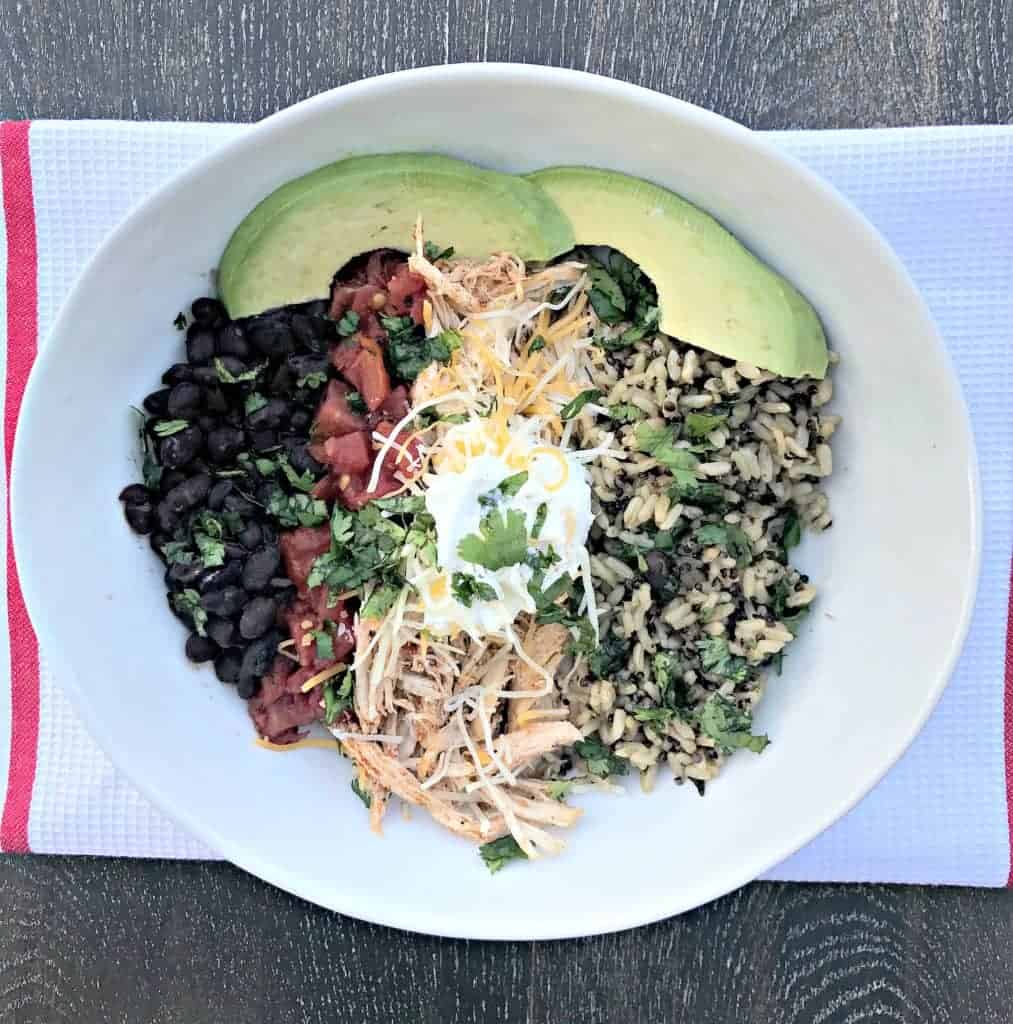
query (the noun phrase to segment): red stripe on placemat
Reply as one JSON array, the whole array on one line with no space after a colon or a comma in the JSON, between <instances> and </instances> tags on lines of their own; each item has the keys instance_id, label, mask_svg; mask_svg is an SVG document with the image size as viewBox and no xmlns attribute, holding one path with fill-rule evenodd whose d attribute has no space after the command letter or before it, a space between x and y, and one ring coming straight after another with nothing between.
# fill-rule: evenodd
<instances>
[{"instance_id":1,"label":"red stripe on placemat","mask_svg":"<svg viewBox=\"0 0 1013 1024\"><path fill-rule=\"evenodd\" d=\"M27 379L37 351L37 245L29 144L30 122L7 122L0 124L0 164L3 181L3 205L6 228L7 258L6 273L7 337L4 427L4 451L7 488L7 589L11 690L11 731L8 782L0 828L0 849L11 852L29 852L29 815L36 770L39 717L39 656L36 638L28 616L19 583L10 528L10 479L15 430Z\"/></svg>"}]
</instances>

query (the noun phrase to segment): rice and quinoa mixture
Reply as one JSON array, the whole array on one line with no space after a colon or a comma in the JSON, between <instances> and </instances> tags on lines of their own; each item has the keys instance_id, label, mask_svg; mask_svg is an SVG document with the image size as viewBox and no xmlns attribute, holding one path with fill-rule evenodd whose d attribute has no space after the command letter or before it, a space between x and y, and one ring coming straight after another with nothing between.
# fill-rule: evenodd
<instances>
[{"instance_id":1,"label":"rice and quinoa mixture","mask_svg":"<svg viewBox=\"0 0 1013 1024\"><path fill-rule=\"evenodd\" d=\"M841 419L825 410L832 396L832 378L790 380L701 351L661 334L602 354L593 373L612 421L582 417L577 429L581 445L594 446L610 428L629 455L624 459L605 458L590 467L595 518L588 543L603 645L590 660L590 674L567 688L571 717L586 739L578 748L588 775L602 777L637 769L643 790L652 789L659 769L667 764L677 783L692 780L701 792L735 749L763 750L768 738L751 734L751 712L817 595L814 585L788 561L804 527L820 532L833 525L828 500L820 484L832 471L831 439Z\"/></svg>"}]
</instances>

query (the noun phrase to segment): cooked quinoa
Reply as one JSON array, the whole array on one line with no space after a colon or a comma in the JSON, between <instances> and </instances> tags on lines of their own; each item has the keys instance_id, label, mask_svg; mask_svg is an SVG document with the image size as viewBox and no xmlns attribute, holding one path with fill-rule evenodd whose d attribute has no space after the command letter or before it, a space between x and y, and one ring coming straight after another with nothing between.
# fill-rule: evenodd
<instances>
[{"instance_id":1,"label":"cooked quinoa","mask_svg":"<svg viewBox=\"0 0 1013 1024\"><path fill-rule=\"evenodd\" d=\"M791 380L705 353L662 335L605 354L596 367L595 384L611 417L581 417L577 429L582 445L596 445L610 429L628 454L626 459L606 458L590 467L595 518L588 543L602 642L585 679L575 672L567 693L571 717L586 739L578 767L597 777L637 769L643 789L653 787L659 769L667 764L678 784L690 779L700 787L717 776L726 758L741 746L760 752L768 738L751 734L752 711L816 597L816 587L788 561L804 527L821 532L833 524L822 482L832 471L831 440L841 419L826 412L832 396L832 378Z\"/></svg>"}]
</instances>

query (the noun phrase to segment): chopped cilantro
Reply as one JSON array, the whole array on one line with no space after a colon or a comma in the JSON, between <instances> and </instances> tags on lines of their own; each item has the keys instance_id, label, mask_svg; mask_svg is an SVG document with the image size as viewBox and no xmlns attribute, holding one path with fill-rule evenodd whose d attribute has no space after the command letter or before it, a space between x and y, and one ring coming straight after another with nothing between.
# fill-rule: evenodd
<instances>
[{"instance_id":1,"label":"chopped cilantro","mask_svg":"<svg viewBox=\"0 0 1013 1024\"><path fill-rule=\"evenodd\" d=\"M698 459L686 449L675 447L675 433L673 428L665 426L655 426L649 423L643 422L636 425L635 434L638 449L656 458L659 463L671 472L680 491L692 492L699 484L696 474Z\"/></svg>"},{"instance_id":2,"label":"chopped cilantro","mask_svg":"<svg viewBox=\"0 0 1013 1024\"><path fill-rule=\"evenodd\" d=\"M374 588L368 600L363 607L360 614L363 619L380 619L387 613L394 604L403 588L397 583L385 582Z\"/></svg>"},{"instance_id":3,"label":"chopped cilantro","mask_svg":"<svg viewBox=\"0 0 1013 1024\"><path fill-rule=\"evenodd\" d=\"M667 695L681 673L681 666L678 659L674 654L667 652L658 652L654 657L652 661L654 681L663 697Z\"/></svg>"},{"instance_id":4,"label":"chopped cilantro","mask_svg":"<svg viewBox=\"0 0 1013 1024\"><path fill-rule=\"evenodd\" d=\"M163 420L156 423L153 428L156 435L161 438L167 437L186 429L189 425L188 421L184 419L176 419L174 420Z\"/></svg>"},{"instance_id":5,"label":"chopped cilantro","mask_svg":"<svg viewBox=\"0 0 1013 1024\"><path fill-rule=\"evenodd\" d=\"M620 336L620 347L641 340L652 329L656 329L659 313L655 289L637 265L617 250L610 250L604 261L600 261L590 252L582 250L575 255L586 264L590 288L589 300L600 320L609 325L628 323L632 325Z\"/></svg>"},{"instance_id":6,"label":"chopped cilantro","mask_svg":"<svg viewBox=\"0 0 1013 1024\"><path fill-rule=\"evenodd\" d=\"M267 405L267 400L263 395L258 392L251 392L246 398L244 404L244 412L248 416Z\"/></svg>"},{"instance_id":7,"label":"chopped cilantro","mask_svg":"<svg viewBox=\"0 0 1013 1024\"><path fill-rule=\"evenodd\" d=\"M787 515L785 519L782 535L782 546L786 554L801 542L801 522L796 512L792 510Z\"/></svg>"},{"instance_id":8,"label":"chopped cilantro","mask_svg":"<svg viewBox=\"0 0 1013 1024\"><path fill-rule=\"evenodd\" d=\"M573 780L555 780L548 783L548 795L553 799L562 802L569 796L574 784Z\"/></svg>"},{"instance_id":9,"label":"chopped cilantro","mask_svg":"<svg viewBox=\"0 0 1013 1024\"><path fill-rule=\"evenodd\" d=\"M511 509L505 511L495 510L487 514L480 522L480 533L467 535L459 542L457 554L464 560L493 571L512 565L524 563L527 557L527 533L525 519L521 512Z\"/></svg>"},{"instance_id":10,"label":"chopped cilantro","mask_svg":"<svg viewBox=\"0 0 1013 1024\"><path fill-rule=\"evenodd\" d=\"M202 637L206 636L206 627L208 616L201 603L200 594L195 590L187 588L175 594L172 598L173 604L177 611L190 617L197 633Z\"/></svg>"},{"instance_id":11,"label":"chopped cilantro","mask_svg":"<svg viewBox=\"0 0 1013 1024\"><path fill-rule=\"evenodd\" d=\"M654 707L652 708L638 708L633 710L633 714L636 720L645 723L652 723L665 724L675 716L675 709L664 707Z\"/></svg>"},{"instance_id":12,"label":"chopped cilantro","mask_svg":"<svg viewBox=\"0 0 1013 1024\"><path fill-rule=\"evenodd\" d=\"M316 481L311 471L307 470L300 474L290 465L288 458L284 455L280 455L277 461L284 475L292 487L297 490L303 492L308 492L312 490Z\"/></svg>"},{"instance_id":13,"label":"chopped cilantro","mask_svg":"<svg viewBox=\"0 0 1013 1024\"><path fill-rule=\"evenodd\" d=\"M538 539L547 519L548 511L548 507L547 503L543 502L538 505L531 533L532 540Z\"/></svg>"},{"instance_id":14,"label":"chopped cilantro","mask_svg":"<svg viewBox=\"0 0 1013 1024\"><path fill-rule=\"evenodd\" d=\"M332 726L338 717L345 711L351 707L353 702L352 691L354 680L351 670L347 670L341 678L341 682L337 686L333 678L326 683L323 689L325 712L324 721L326 726Z\"/></svg>"},{"instance_id":15,"label":"chopped cilantro","mask_svg":"<svg viewBox=\"0 0 1013 1024\"><path fill-rule=\"evenodd\" d=\"M528 355L531 355L545 349L546 345L546 339L541 335L536 335L531 341L528 347Z\"/></svg>"},{"instance_id":16,"label":"chopped cilantro","mask_svg":"<svg viewBox=\"0 0 1013 1024\"><path fill-rule=\"evenodd\" d=\"M351 391L347 396L346 400L349 408L360 415L364 415L368 412L368 408L361 394L357 391Z\"/></svg>"},{"instance_id":17,"label":"chopped cilantro","mask_svg":"<svg viewBox=\"0 0 1013 1024\"><path fill-rule=\"evenodd\" d=\"M333 636L328 630L324 629L312 631L312 635L315 641L316 655L317 659L327 661L334 661L334 653Z\"/></svg>"},{"instance_id":18,"label":"chopped cilantro","mask_svg":"<svg viewBox=\"0 0 1013 1024\"><path fill-rule=\"evenodd\" d=\"M363 803L367 808L371 808L372 798L371 794L365 791L360 785L358 777L354 777L351 782L351 788L353 792Z\"/></svg>"},{"instance_id":19,"label":"chopped cilantro","mask_svg":"<svg viewBox=\"0 0 1013 1024\"><path fill-rule=\"evenodd\" d=\"M266 362L249 370L235 375L228 370L221 358L217 357L214 360L214 365L219 382L227 384L235 384L255 381L266 367Z\"/></svg>"},{"instance_id":20,"label":"chopped cilantro","mask_svg":"<svg viewBox=\"0 0 1013 1024\"><path fill-rule=\"evenodd\" d=\"M720 695L714 693L699 710L696 716L699 729L713 740L717 749L722 753L729 754L738 749L746 748L756 753L762 752L770 742L766 735L752 735L752 715Z\"/></svg>"},{"instance_id":21,"label":"chopped cilantro","mask_svg":"<svg viewBox=\"0 0 1013 1024\"><path fill-rule=\"evenodd\" d=\"M173 325L179 332L185 329L187 325L187 319L184 312L180 311L174 319L173 321Z\"/></svg>"},{"instance_id":22,"label":"chopped cilantro","mask_svg":"<svg viewBox=\"0 0 1013 1024\"><path fill-rule=\"evenodd\" d=\"M312 499L306 494L287 495L277 486L267 502L267 510L283 527L292 528L300 526L317 526L327 521L328 516L326 502Z\"/></svg>"},{"instance_id":23,"label":"chopped cilantro","mask_svg":"<svg viewBox=\"0 0 1013 1024\"><path fill-rule=\"evenodd\" d=\"M749 677L749 667L744 659L731 654L729 648L727 640L719 636L696 642L695 645L700 654L702 666L704 670L720 677L737 682L743 682Z\"/></svg>"},{"instance_id":24,"label":"chopped cilantro","mask_svg":"<svg viewBox=\"0 0 1013 1024\"><path fill-rule=\"evenodd\" d=\"M297 381L297 386L301 388L316 389L321 387L328 381L327 372L315 371L302 376Z\"/></svg>"},{"instance_id":25,"label":"chopped cilantro","mask_svg":"<svg viewBox=\"0 0 1013 1024\"><path fill-rule=\"evenodd\" d=\"M346 337L354 334L358 328L360 320L359 315L351 310L347 310L337 322L337 332L340 337Z\"/></svg>"},{"instance_id":26,"label":"chopped cilantro","mask_svg":"<svg viewBox=\"0 0 1013 1024\"><path fill-rule=\"evenodd\" d=\"M628 658L629 650L627 642L614 634L610 633L589 658L589 672L594 679L610 678L619 672L626 664Z\"/></svg>"},{"instance_id":27,"label":"chopped cilantro","mask_svg":"<svg viewBox=\"0 0 1013 1024\"><path fill-rule=\"evenodd\" d=\"M165 559L168 564L191 564L193 560L193 553L189 550L189 546L186 542L172 541L161 546L161 550Z\"/></svg>"},{"instance_id":28,"label":"chopped cilantro","mask_svg":"<svg viewBox=\"0 0 1013 1024\"><path fill-rule=\"evenodd\" d=\"M608 413L610 417L617 422L622 423L633 423L644 418L647 414L638 407L630 403L616 403L608 407Z\"/></svg>"},{"instance_id":29,"label":"chopped cilantro","mask_svg":"<svg viewBox=\"0 0 1013 1024\"><path fill-rule=\"evenodd\" d=\"M478 580L475 576L455 571L452 576L452 592L455 599L467 608L472 607L473 600L489 601L496 600L498 596L496 590L490 585Z\"/></svg>"},{"instance_id":30,"label":"chopped cilantro","mask_svg":"<svg viewBox=\"0 0 1013 1024\"><path fill-rule=\"evenodd\" d=\"M498 506L502 498L515 496L528 480L529 476L528 471L521 471L504 479L494 488L478 496L478 504L484 508L494 508Z\"/></svg>"},{"instance_id":31,"label":"chopped cilantro","mask_svg":"<svg viewBox=\"0 0 1013 1024\"><path fill-rule=\"evenodd\" d=\"M423 327L409 317L381 317L380 321L388 335L385 351L391 371L399 380L412 381L434 361L449 362L453 351L460 347L462 337L455 331L447 330L432 338L427 338Z\"/></svg>"},{"instance_id":32,"label":"chopped cilantro","mask_svg":"<svg viewBox=\"0 0 1013 1024\"><path fill-rule=\"evenodd\" d=\"M735 559L737 567L741 569L749 565L752 559L752 546L748 537L741 528L733 524L709 524L697 529L694 536L698 542L704 545L717 545L725 548L728 553Z\"/></svg>"},{"instance_id":33,"label":"chopped cilantro","mask_svg":"<svg viewBox=\"0 0 1013 1024\"><path fill-rule=\"evenodd\" d=\"M628 761L613 754L601 741L597 736L591 736L574 744L574 748L577 754L585 761L588 773L600 778L604 778L610 775L628 775L629 767Z\"/></svg>"},{"instance_id":34,"label":"chopped cilantro","mask_svg":"<svg viewBox=\"0 0 1013 1024\"><path fill-rule=\"evenodd\" d=\"M560 417L564 422L578 416L585 406L590 403L595 402L602 397L602 392L597 389L588 389L583 391L560 409Z\"/></svg>"},{"instance_id":35,"label":"chopped cilantro","mask_svg":"<svg viewBox=\"0 0 1013 1024\"><path fill-rule=\"evenodd\" d=\"M687 435L694 440L699 440L707 436L726 421L726 415L711 414L696 412L690 412L685 417L684 424Z\"/></svg>"},{"instance_id":36,"label":"chopped cilantro","mask_svg":"<svg viewBox=\"0 0 1013 1024\"><path fill-rule=\"evenodd\" d=\"M453 257L455 250L453 246L441 249L439 245L431 241L425 241L423 249L425 257L430 263L434 263L440 260L447 260Z\"/></svg>"},{"instance_id":37,"label":"chopped cilantro","mask_svg":"<svg viewBox=\"0 0 1013 1024\"><path fill-rule=\"evenodd\" d=\"M508 835L499 839L483 844L479 850L480 855L490 872L494 874L512 860L527 859L527 854L521 849L512 835Z\"/></svg>"},{"instance_id":38,"label":"chopped cilantro","mask_svg":"<svg viewBox=\"0 0 1013 1024\"><path fill-rule=\"evenodd\" d=\"M194 540L200 552L203 564L207 568L217 567L224 564L225 557L225 550L222 541L199 531L195 531Z\"/></svg>"}]
</instances>

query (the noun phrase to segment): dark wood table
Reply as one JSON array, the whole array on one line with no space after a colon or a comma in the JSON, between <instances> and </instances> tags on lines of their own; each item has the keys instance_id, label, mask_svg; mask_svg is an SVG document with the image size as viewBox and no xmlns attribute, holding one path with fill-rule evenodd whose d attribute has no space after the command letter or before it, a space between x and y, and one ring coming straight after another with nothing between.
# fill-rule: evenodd
<instances>
[{"instance_id":1,"label":"dark wood table","mask_svg":"<svg viewBox=\"0 0 1013 1024\"><path fill-rule=\"evenodd\" d=\"M604 938L547 944L466 943L412 936L334 916L275 890L227 865L47 857L5 857L0 862L0 1021L39 1024L326 1022L330 1024L512 1024L633 1022L976 1022L1013 1022L1013 895L1005 891L756 883L703 909L655 926ZM0 117L254 120L324 88L376 73L446 61L507 60L568 66L613 75L691 100L757 128L815 128L1009 121L1013 118L1013 0L526 0L434 0L390 5L379 0L90 0L0 0Z\"/></svg>"}]
</instances>

